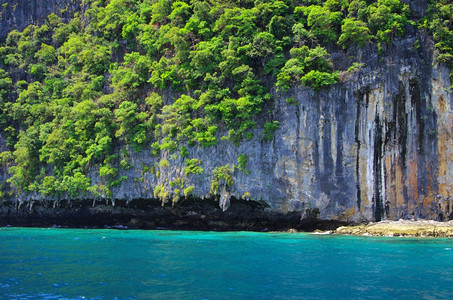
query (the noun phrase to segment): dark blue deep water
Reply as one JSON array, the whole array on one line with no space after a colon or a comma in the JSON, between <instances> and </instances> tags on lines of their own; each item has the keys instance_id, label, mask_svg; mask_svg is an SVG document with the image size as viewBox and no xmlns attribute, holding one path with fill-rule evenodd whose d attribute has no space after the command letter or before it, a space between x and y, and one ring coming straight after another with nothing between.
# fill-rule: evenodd
<instances>
[{"instance_id":1,"label":"dark blue deep water","mask_svg":"<svg viewBox=\"0 0 453 300\"><path fill-rule=\"evenodd\" d=\"M336 236L322 236L299 234L232 232L228 233L202 232L119 230L99 230L0 228L0 299L344 299L453 299L453 239L381 238Z\"/></svg>"}]
</instances>

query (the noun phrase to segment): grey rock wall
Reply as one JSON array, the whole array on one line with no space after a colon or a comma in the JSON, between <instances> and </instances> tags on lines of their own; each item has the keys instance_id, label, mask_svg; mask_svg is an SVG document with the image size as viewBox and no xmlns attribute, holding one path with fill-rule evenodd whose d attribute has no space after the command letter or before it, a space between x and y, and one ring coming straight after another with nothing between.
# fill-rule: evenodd
<instances>
[{"instance_id":1,"label":"grey rock wall","mask_svg":"<svg viewBox=\"0 0 453 300\"><path fill-rule=\"evenodd\" d=\"M284 94L275 92L271 116L263 114L261 122L278 119L280 126L271 142L264 142L258 129L253 140L243 142L238 147L225 140L213 147L203 148L199 147L189 148L189 158L199 158L205 171L202 175L184 175L184 160L164 152L159 158L152 157L147 151L133 154L130 159L135 168L122 173L130 178L114 194L119 199L152 198L156 185L164 185L171 200L174 189L170 184L172 180L184 178L184 187L195 186L194 195L208 198L213 169L220 166L237 164L239 154L246 154L249 159L246 171L234 170L234 186L221 186L218 199L221 206L227 210L229 198L250 195L251 199L264 201L274 210L282 212L299 211L302 216L307 208L319 210L320 219L333 219L349 221L422 218L444 220L451 218L453 178L453 100L447 68L436 65L432 42L422 34L414 32L411 36L392 42L380 57L372 44L362 49L353 49L348 53L338 53L334 55L340 62L352 56L364 62L364 66L355 73L342 73L342 82L327 90L316 93L310 89L299 86ZM169 160L170 168L159 167L160 158ZM155 172L143 173L143 166L154 166ZM297 105L288 104L285 100L292 97L297 100ZM414 47L417 38L422 47Z\"/></svg>"},{"instance_id":2,"label":"grey rock wall","mask_svg":"<svg viewBox=\"0 0 453 300\"><path fill-rule=\"evenodd\" d=\"M286 93L273 92L274 99L259 117L259 129L267 121L276 120L280 122L280 129L276 131L272 141L262 141L262 130L256 129L254 138L237 146L228 141L221 141L213 147L188 147L189 158L201 159L204 174L184 174L185 160L179 156L164 152L158 157L151 156L149 149L138 152L130 151L129 163L134 167L128 170L120 170L120 175L128 177L119 188L114 188L112 201L155 198L156 186L163 186L168 193L169 202L188 187L194 187L193 196L201 198L212 197L224 210L228 209L231 197L250 199L266 203L270 210L281 212L299 212L303 218L307 209L318 214L318 218L350 221L422 218L444 220L453 218L453 97L450 91L449 69L436 64L433 43L427 36L408 27L406 37L393 41L379 56L375 46L370 44L363 48L333 53L334 64L341 67L359 60L365 66L353 73L341 72L341 83L318 93L299 85ZM22 29L30 23L41 22L48 13L68 6L68 0L32 1L0 1L0 5L9 2L2 9L0 39L12 28ZM221 181L217 197L209 194L214 168L230 165L234 183L231 187ZM426 1L410 1L414 19L423 15L426 9ZM249 162L244 170L233 168L240 154L246 154ZM105 184L98 176L97 170L92 170L92 184ZM41 200L41 195L22 195L19 200ZM159 163L163 158L170 162L168 167ZM3 180L7 177L7 169L0 172ZM292 97L296 100L294 105L284 100ZM180 180L179 187L174 184L176 179Z\"/></svg>"},{"instance_id":3,"label":"grey rock wall","mask_svg":"<svg viewBox=\"0 0 453 300\"><path fill-rule=\"evenodd\" d=\"M29 25L32 24L43 24L50 13L55 13L64 19L72 17L74 12L80 9L81 1L77 0L48 0L44 1L40 0L0 0L0 42L3 42L9 32L15 29L21 31Z\"/></svg>"}]
</instances>

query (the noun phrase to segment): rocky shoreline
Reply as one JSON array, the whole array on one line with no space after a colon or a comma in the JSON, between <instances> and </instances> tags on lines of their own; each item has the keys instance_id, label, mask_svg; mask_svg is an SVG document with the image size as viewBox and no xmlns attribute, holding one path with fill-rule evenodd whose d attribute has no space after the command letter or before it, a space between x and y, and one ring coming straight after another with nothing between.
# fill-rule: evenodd
<instances>
[{"instance_id":1,"label":"rocky shoreline","mask_svg":"<svg viewBox=\"0 0 453 300\"><path fill-rule=\"evenodd\" d=\"M406 236L413 237L453 237L453 221L445 222L441 222L429 220L401 220L397 221L384 221L353 226L341 226L331 233L337 234L361 236L389 236L402 237Z\"/></svg>"},{"instance_id":2,"label":"rocky shoreline","mask_svg":"<svg viewBox=\"0 0 453 300\"><path fill-rule=\"evenodd\" d=\"M37 227L99 228L138 229L160 229L214 231L280 231L311 232L315 230L327 231L332 230L349 223L332 220L321 220L317 218L318 210L306 211L303 218L300 212L281 213L272 210L263 202L232 199L230 207L225 212L221 209L215 199L187 199L176 205L167 204L163 206L159 200L147 199L136 199L131 201L118 200L113 203L103 201L94 203L90 200L68 201L41 201L27 202L20 205L10 202L0 203L0 226Z\"/></svg>"},{"instance_id":3,"label":"rocky shoreline","mask_svg":"<svg viewBox=\"0 0 453 300\"><path fill-rule=\"evenodd\" d=\"M315 234L330 234L364 236L393 236L430 237L453 237L453 221L445 222L440 222L429 220L412 220L384 221L359 225L337 220L320 220L317 210L308 210L304 213L298 212L282 213L271 210L264 202L242 200L232 198L230 208L224 212L218 205L216 199L187 199L173 206L169 204L163 206L159 200L149 199L137 199L129 201L119 200L113 202L84 200L60 201L40 201L26 202L19 205L12 202L0 202L0 227L10 226L25 227L57 227L80 228L155 229L215 231L266 231L295 233L302 232L311 232Z\"/></svg>"}]
</instances>

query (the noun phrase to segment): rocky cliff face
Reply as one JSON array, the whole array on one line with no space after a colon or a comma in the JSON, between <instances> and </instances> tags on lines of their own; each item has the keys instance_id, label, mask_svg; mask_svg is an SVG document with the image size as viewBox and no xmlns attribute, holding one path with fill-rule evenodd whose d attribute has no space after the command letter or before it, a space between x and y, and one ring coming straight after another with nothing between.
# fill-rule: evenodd
<instances>
[{"instance_id":1,"label":"rocky cliff face","mask_svg":"<svg viewBox=\"0 0 453 300\"><path fill-rule=\"evenodd\" d=\"M48 0L44 1L38 0L29 0L25 1L19 0L0 0L0 41L4 41L9 31L16 29L20 31L31 24L43 24L49 14L56 13L64 19L72 16L74 12L80 9L80 1L62 0Z\"/></svg>"},{"instance_id":2,"label":"rocky cliff face","mask_svg":"<svg viewBox=\"0 0 453 300\"><path fill-rule=\"evenodd\" d=\"M342 63L351 56L360 57L364 64L362 68L351 74L343 74L343 82L327 90L316 93L305 87L296 87L286 94L274 93L275 101L272 108L272 119L280 121L280 127L271 143L262 141L257 130L256 138L237 147L228 142L222 142L212 148L190 148L190 156L199 158L203 161L204 174L211 174L214 167L237 164L237 156L245 153L249 159L246 172L234 171L234 186L221 188L220 205L226 210L231 196L238 198L249 192L251 199L264 201L273 209L279 211L301 211L302 215L307 208L318 209L320 218L355 221L409 218L424 218L442 220L450 218L452 208L453 164L453 98L449 88L448 69L435 65L432 42L423 34L415 32L404 39L395 41L379 57L376 49L370 46L335 55L337 63ZM183 177L184 162L176 159L168 169L156 166L157 160L144 151L131 156L131 163L138 168L123 172L129 179L115 194L118 199L148 198L153 197L153 187L160 184L168 187L168 182ZM195 186L195 195L202 197L209 195L211 175L189 175L185 184ZM143 171L145 166L154 166L159 169L160 177ZM287 103L286 99L292 97L297 101L294 105ZM164 153L162 158L171 159Z\"/></svg>"},{"instance_id":3,"label":"rocky cliff face","mask_svg":"<svg viewBox=\"0 0 453 300\"><path fill-rule=\"evenodd\" d=\"M133 167L128 170L121 170L119 175L128 177L119 188L113 190L114 200L152 199L157 186L162 186L170 191L170 200L175 190L171 183L184 178L184 186L194 186L193 195L200 198L209 197L214 167L235 165L240 154L248 155L248 163L242 171L236 168L232 172L234 184L227 185L220 180L218 202L224 210L228 209L231 199L245 198L265 202L274 212L299 212L303 218L307 211L314 212L322 219L333 219L343 221L377 221L385 219L418 218L444 220L453 218L453 96L450 90L449 69L436 64L433 42L424 34L409 28L404 38L396 39L379 54L377 48L371 44L367 46L333 54L334 63L339 66L350 65L352 56L364 64L354 72L343 72L341 83L320 92L299 86L284 94L274 91L274 102L264 110L261 126L266 120L278 120L280 125L271 142L264 141L260 130L256 130L254 139L242 142L238 147L228 141L221 141L216 146L188 148L189 156L202 160L203 175L184 174L185 163L183 159L164 152L158 157L152 156L149 150L130 153L129 162ZM422 15L426 6L424 1L413 1L413 11ZM20 200L40 199L39 195L31 195ZM100 181L96 172L92 173L93 184ZM167 166L159 163L163 158L172 162ZM55 6L63 1L51 1Z\"/></svg>"}]
</instances>

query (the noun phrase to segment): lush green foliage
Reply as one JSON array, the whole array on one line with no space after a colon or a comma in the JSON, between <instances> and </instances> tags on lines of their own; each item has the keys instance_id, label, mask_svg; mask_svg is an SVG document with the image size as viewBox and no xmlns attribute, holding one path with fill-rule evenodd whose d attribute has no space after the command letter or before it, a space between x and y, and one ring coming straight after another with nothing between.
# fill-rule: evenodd
<instances>
[{"instance_id":1,"label":"lush green foliage","mask_svg":"<svg viewBox=\"0 0 453 300\"><path fill-rule=\"evenodd\" d=\"M272 122L268 122L264 124L264 128L263 135L264 133L263 139L267 141L268 141L272 140L274 136L274 132L280 128L279 123L278 121L274 121Z\"/></svg>"},{"instance_id":2,"label":"lush green foliage","mask_svg":"<svg viewBox=\"0 0 453 300\"><path fill-rule=\"evenodd\" d=\"M439 50L440 54L437 56L438 61L446 63L449 67L451 71L450 76L451 81L453 82L453 18L452 20L453 12L453 3L449 0L442 0L438 1L431 1L431 4L429 8L431 12L420 24L424 28L432 31L434 39L436 42L435 46Z\"/></svg>"},{"instance_id":3,"label":"lush green foliage","mask_svg":"<svg viewBox=\"0 0 453 300\"><path fill-rule=\"evenodd\" d=\"M369 41L372 37L370 34L370 30L367 26L365 22L351 18L345 19L341 28L342 32L337 42L344 48L348 48L347 47L352 44L357 43L358 45L363 47L365 43Z\"/></svg>"},{"instance_id":4,"label":"lush green foliage","mask_svg":"<svg viewBox=\"0 0 453 300\"><path fill-rule=\"evenodd\" d=\"M402 33L408 17L408 6L399 0L366 1L362 0L292 1L285 0L227 1L119 0L86 0L83 15L77 13L69 23L63 23L56 14L51 14L43 26L31 25L21 32L12 30L0 50L0 130L9 149L3 157L4 164L11 165L9 183L19 193L40 193L48 197L78 197L88 193L95 197L112 197L111 189L127 178L120 173L133 167L128 160L128 151L149 151L157 157L163 153L171 157L160 161L156 176L171 166L174 154L185 160L184 175L203 174L202 161L190 157L188 147L216 145L220 139L227 139L236 144L254 137L255 127L263 130L262 141L268 142L279 127L278 121L265 122L258 115L272 100L268 82L275 82L276 90L287 91L294 85L302 84L318 91L339 81L327 48L361 46L368 42L386 42ZM165 201L177 202L182 194L189 196L195 189L172 181L174 186L162 185L154 187L155 196ZM444 61L451 61L451 35L445 20L435 34ZM234 168L227 165L214 170L212 192L217 193L219 184L232 185ZM436 14L443 20L452 15L450 9L439 7ZM239 168L243 171L247 167L248 156L241 155L238 159Z\"/></svg>"},{"instance_id":5,"label":"lush green foliage","mask_svg":"<svg viewBox=\"0 0 453 300\"><path fill-rule=\"evenodd\" d=\"M248 163L248 156L245 154L240 154L237 159L238 165L239 170L243 171L247 169L246 168Z\"/></svg>"},{"instance_id":6,"label":"lush green foliage","mask_svg":"<svg viewBox=\"0 0 453 300\"><path fill-rule=\"evenodd\" d=\"M195 174L199 175L203 173L204 169L200 167L201 163L202 162L198 159L189 159L187 160L186 161L186 167L184 170L185 175L187 176L192 173Z\"/></svg>"},{"instance_id":7,"label":"lush green foliage","mask_svg":"<svg viewBox=\"0 0 453 300\"><path fill-rule=\"evenodd\" d=\"M210 193L215 196L218 192L220 187L223 186L226 188L231 187L234 183L233 173L234 171L234 165L232 168L229 164L224 166L218 167L213 170L213 178L211 182Z\"/></svg>"},{"instance_id":8,"label":"lush green foliage","mask_svg":"<svg viewBox=\"0 0 453 300\"><path fill-rule=\"evenodd\" d=\"M328 58L328 53L326 49L320 46L313 49L303 45L301 48L291 48L290 53L292 58L288 60L277 76L277 81L276 86L286 92L294 82L301 81L304 85L313 87L314 89L318 90L324 86L336 83L338 79L338 72L332 72L333 67L332 64Z\"/></svg>"}]
</instances>

